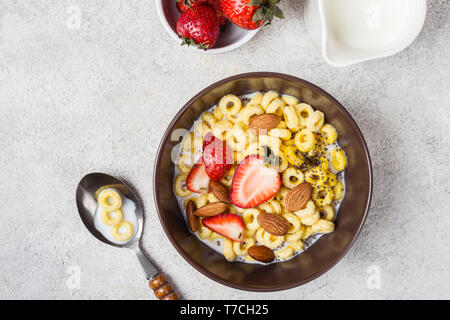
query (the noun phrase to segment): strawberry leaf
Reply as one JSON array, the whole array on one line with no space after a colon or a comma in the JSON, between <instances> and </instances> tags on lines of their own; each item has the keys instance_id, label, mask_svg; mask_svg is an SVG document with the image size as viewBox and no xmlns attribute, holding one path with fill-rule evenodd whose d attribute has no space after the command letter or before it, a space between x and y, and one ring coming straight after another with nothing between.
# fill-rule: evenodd
<instances>
[{"instance_id":1,"label":"strawberry leaf","mask_svg":"<svg viewBox=\"0 0 450 320\"><path fill-rule=\"evenodd\" d=\"M258 7L253 16L252 21L255 22L266 22L270 25L274 17L281 18L279 19L284 19L285 17L282 11L278 6L279 0L251 0L247 5L251 6L252 5Z\"/></svg>"},{"instance_id":2,"label":"strawberry leaf","mask_svg":"<svg viewBox=\"0 0 450 320\"><path fill-rule=\"evenodd\" d=\"M206 42L198 44L193 39L183 36L181 37L182 41L181 45L184 46L182 45L192 46L190 45L197 47L197 48L202 50L206 50L209 48L209 44L206 43Z\"/></svg>"}]
</instances>

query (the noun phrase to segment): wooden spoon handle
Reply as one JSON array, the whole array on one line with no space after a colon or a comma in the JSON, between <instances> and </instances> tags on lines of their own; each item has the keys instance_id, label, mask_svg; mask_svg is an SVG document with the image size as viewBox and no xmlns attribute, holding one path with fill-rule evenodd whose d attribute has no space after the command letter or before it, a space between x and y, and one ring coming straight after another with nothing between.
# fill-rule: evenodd
<instances>
[{"instance_id":1,"label":"wooden spoon handle","mask_svg":"<svg viewBox=\"0 0 450 320\"><path fill-rule=\"evenodd\" d=\"M150 278L149 284L150 288L154 291L156 297L161 300L178 300L178 296L177 295L173 290L172 286L171 285L168 281L166 277L163 273L159 273L151 279Z\"/></svg>"}]
</instances>

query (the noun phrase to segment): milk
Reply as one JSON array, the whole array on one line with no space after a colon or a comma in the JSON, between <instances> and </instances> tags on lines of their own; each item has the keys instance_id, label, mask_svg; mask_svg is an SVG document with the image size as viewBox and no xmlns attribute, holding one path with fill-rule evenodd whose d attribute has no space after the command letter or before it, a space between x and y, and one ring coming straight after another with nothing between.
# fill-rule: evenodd
<instances>
[{"instance_id":1,"label":"milk","mask_svg":"<svg viewBox=\"0 0 450 320\"><path fill-rule=\"evenodd\" d=\"M410 7L409 4L410 0L325 0L324 5L325 13L329 28L330 35L343 45L349 48L359 51L371 52L388 49L395 45L408 25L408 20Z\"/></svg>"}]
</instances>

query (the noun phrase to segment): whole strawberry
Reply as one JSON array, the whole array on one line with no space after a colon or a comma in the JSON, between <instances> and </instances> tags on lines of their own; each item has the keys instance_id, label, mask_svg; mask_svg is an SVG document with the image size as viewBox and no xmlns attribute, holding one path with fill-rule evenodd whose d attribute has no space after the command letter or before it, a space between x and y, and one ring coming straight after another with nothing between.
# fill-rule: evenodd
<instances>
[{"instance_id":1,"label":"whole strawberry","mask_svg":"<svg viewBox=\"0 0 450 320\"><path fill-rule=\"evenodd\" d=\"M219 0L207 0L209 5L216 11L216 14L219 22L219 26L221 27L225 25L227 21L227 19L225 15L219 7Z\"/></svg>"},{"instance_id":2,"label":"whole strawberry","mask_svg":"<svg viewBox=\"0 0 450 320\"><path fill-rule=\"evenodd\" d=\"M276 17L284 19L284 14L278 6L279 0L219 0L219 7L229 20L238 26L245 29L252 30L256 29L267 23L270 24L275 16Z\"/></svg>"},{"instance_id":3,"label":"whole strawberry","mask_svg":"<svg viewBox=\"0 0 450 320\"><path fill-rule=\"evenodd\" d=\"M177 22L177 33L183 41L182 45L188 44L188 46L192 45L196 46L200 49L207 49L212 47L218 39L220 26L219 25L215 10L211 7L206 5L199 5L201 6L196 6L191 10L187 10L182 13Z\"/></svg>"},{"instance_id":4,"label":"whole strawberry","mask_svg":"<svg viewBox=\"0 0 450 320\"><path fill-rule=\"evenodd\" d=\"M195 6L200 5L204 5L208 3L210 1L206 0L176 0L176 5L179 11L182 12L183 12L189 9L193 9Z\"/></svg>"}]
</instances>

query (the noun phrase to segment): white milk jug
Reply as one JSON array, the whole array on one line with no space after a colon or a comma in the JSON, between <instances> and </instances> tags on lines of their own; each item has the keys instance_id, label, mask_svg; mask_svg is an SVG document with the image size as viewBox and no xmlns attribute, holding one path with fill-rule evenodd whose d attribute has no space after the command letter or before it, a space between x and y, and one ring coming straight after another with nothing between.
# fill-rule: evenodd
<instances>
[{"instance_id":1,"label":"white milk jug","mask_svg":"<svg viewBox=\"0 0 450 320\"><path fill-rule=\"evenodd\" d=\"M400 52L412 43L419 33L424 23L426 12L426 0L306 0L304 12L305 25L314 41L321 47L322 54L326 62L332 66L341 67L372 59L384 57Z\"/></svg>"}]
</instances>

